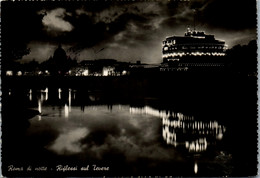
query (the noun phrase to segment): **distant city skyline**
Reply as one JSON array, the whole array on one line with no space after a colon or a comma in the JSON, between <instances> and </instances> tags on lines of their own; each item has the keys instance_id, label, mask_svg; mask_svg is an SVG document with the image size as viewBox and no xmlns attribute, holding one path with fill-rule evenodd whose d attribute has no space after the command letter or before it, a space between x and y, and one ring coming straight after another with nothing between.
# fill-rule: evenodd
<instances>
[{"instance_id":1,"label":"distant city skyline","mask_svg":"<svg viewBox=\"0 0 260 178\"><path fill-rule=\"evenodd\" d=\"M104 2L98 1L94 2L64 3L36 3L30 2L30 7L26 2L13 4L6 2L2 3L3 14L2 21L8 32L2 35L6 35L6 39L10 39L10 48L16 48L11 42L27 46L30 50L29 54L22 56L21 62L28 62L34 59L40 63L46 60L51 56L60 43L71 58L77 57L78 61L98 59L115 59L119 61L130 62L134 62L139 61L152 64L162 62L162 41L168 36L183 36L188 26L193 28L194 18L194 9L196 9L195 21L196 23L196 29L204 31L208 34L214 34L216 39L224 40L230 49L234 45L240 44L245 45L250 41L256 39L256 2L252 0L245 2L241 0L237 1L233 0L229 1L215 0L208 1L204 0L186 0L188 1L136 2ZM11 13L14 17L9 17Z\"/></svg>"}]
</instances>

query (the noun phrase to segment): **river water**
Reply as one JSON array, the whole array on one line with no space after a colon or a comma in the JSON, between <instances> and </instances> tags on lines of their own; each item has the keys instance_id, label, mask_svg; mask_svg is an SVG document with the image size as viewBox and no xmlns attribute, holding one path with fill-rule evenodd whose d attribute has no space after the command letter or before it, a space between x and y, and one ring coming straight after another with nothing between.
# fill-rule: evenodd
<instances>
[{"instance_id":1,"label":"river water","mask_svg":"<svg viewBox=\"0 0 260 178\"><path fill-rule=\"evenodd\" d=\"M251 174L250 169L243 172L239 169L244 168L253 159L239 155L248 153L251 142L245 140L251 136L249 132L252 126L242 126L247 123L238 118L239 114L234 114L232 109L224 109L230 104L220 103L219 99L211 98L211 103L217 102L209 108L210 103L201 104L201 100L194 101L194 99L173 97L165 99L158 97L140 97L128 100L110 100L112 97L99 90L80 89L71 87L45 87L43 88L26 88L20 94L26 109L40 112L35 114L24 124L17 122L20 126L12 136L15 140L10 149L14 151L18 147L15 154L9 157L8 165L27 166L31 165L46 168L49 175L68 175L93 176L110 175L143 175L188 176L225 176ZM8 96L10 100L18 96L16 91L9 89ZM65 169L59 171L57 165ZM77 169L72 172L66 168ZM18 113L11 116L18 117ZM84 167L88 171L83 171ZM39 173L45 175L43 171ZM230 118L233 114L234 118Z\"/></svg>"}]
</instances>

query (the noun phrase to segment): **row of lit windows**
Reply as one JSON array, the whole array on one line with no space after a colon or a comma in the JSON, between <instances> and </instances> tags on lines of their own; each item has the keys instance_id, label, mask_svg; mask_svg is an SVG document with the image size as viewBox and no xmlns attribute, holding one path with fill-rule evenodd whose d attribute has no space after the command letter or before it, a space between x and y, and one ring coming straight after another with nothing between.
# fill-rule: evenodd
<instances>
[{"instance_id":1,"label":"row of lit windows","mask_svg":"<svg viewBox=\"0 0 260 178\"><path fill-rule=\"evenodd\" d=\"M181 63L183 64L179 64L179 66L191 67L192 66L198 66L198 67L202 66L205 67L203 66L217 67L222 67L225 65L222 63Z\"/></svg>"},{"instance_id":2,"label":"row of lit windows","mask_svg":"<svg viewBox=\"0 0 260 178\"><path fill-rule=\"evenodd\" d=\"M225 56L225 53L213 52L184 52L186 53L182 52L177 52L179 53L173 53L163 54L163 56L161 57L166 58L176 57L179 56L177 57L188 56Z\"/></svg>"},{"instance_id":3,"label":"row of lit windows","mask_svg":"<svg viewBox=\"0 0 260 178\"><path fill-rule=\"evenodd\" d=\"M13 76L14 75L19 76L26 75L30 75L30 72L26 72L23 73L22 71L19 71L15 73L13 71L9 70L7 71L6 72L6 76ZM49 75L50 74L48 70L44 71L43 73L43 71L39 71L31 72L32 73L36 75L40 75L44 74Z\"/></svg>"},{"instance_id":4,"label":"row of lit windows","mask_svg":"<svg viewBox=\"0 0 260 178\"><path fill-rule=\"evenodd\" d=\"M163 43L163 45L172 46L186 45L187 46L194 46L192 45L200 46L204 45L209 46L214 46L219 45L223 46L225 44L223 43L219 43L215 42L214 44L214 42L210 43L205 42L203 43L204 42L197 43L199 42L195 43L197 42L182 44L184 43L176 43L176 40L172 40L168 41L163 41L162 45Z\"/></svg>"},{"instance_id":5,"label":"row of lit windows","mask_svg":"<svg viewBox=\"0 0 260 178\"><path fill-rule=\"evenodd\" d=\"M168 41L163 41L164 46L165 44L169 45L173 45L176 44L176 40L166 40Z\"/></svg>"},{"instance_id":6,"label":"row of lit windows","mask_svg":"<svg viewBox=\"0 0 260 178\"><path fill-rule=\"evenodd\" d=\"M82 76L117 76L126 75L129 73L126 70L122 71L122 73L115 72L114 68L103 68L102 73L89 73L89 70L87 69L81 69L73 71L69 70L67 74L69 75ZM49 71L46 70L46 71L26 72L19 71L14 74L14 72L9 70L7 71L6 72L6 76L14 76L16 73L16 76L29 75L50 75Z\"/></svg>"},{"instance_id":7,"label":"row of lit windows","mask_svg":"<svg viewBox=\"0 0 260 178\"><path fill-rule=\"evenodd\" d=\"M191 50L198 49L217 49L221 50L225 48L224 46L179 46L171 47L165 46L163 49L163 51L167 51L180 50L180 49L184 50L193 49Z\"/></svg>"},{"instance_id":8,"label":"row of lit windows","mask_svg":"<svg viewBox=\"0 0 260 178\"><path fill-rule=\"evenodd\" d=\"M160 71L166 72L165 71L167 72L172 71L188 71L188 67L184 67L172 68L166 67L168 68L160 68Z\"/></svg>"}]
</instances>

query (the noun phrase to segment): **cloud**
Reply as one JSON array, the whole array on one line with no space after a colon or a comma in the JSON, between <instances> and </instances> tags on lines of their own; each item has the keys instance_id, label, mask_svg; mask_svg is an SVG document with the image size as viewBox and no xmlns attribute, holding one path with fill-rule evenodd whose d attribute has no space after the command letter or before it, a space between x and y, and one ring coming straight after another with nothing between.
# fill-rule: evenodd
<instances>
[{"instance_id":1,"label":"cloud","mask_svg":"<svg viewBox=\"0 0 260 178\"><path fill-rule=\"evenodd\" d=\"M85 11L84 9L80 8L81 9L76 9L75 11L76 15L80 16L81 15L93 16L92 15L94 14L91 12Z\"/></svg>"},{"instance_id":2,"label":"cloud","mask_svg":"<svg viewBox=\"0 0 260 178\"><path fill-rule=\"evenodd\" d=\"M80 140L88 135L89 131L85 128L76 128L76 129L68 131L67 129L65 133L61 133L58 137L54 142L54 143L47 147L51 150L54 151L59 154L71 154L80 153L85 146L80 143Z\"/></svg>"},{"instance_id":3,"label":"cloud","mask_svg":"<svg viewBox=\"0 0 260 178\"><path fill-rule=\"evenodd\" d=\"M47 15L44 16L42 22L48 32L56 31L59 32L68 32L72 31L74 27L67 21L66 21L63 19L67 16L70 16L71 14L66 12L66 10L62 8L59 8L49 11L46 12Z\"/></svg>"},{"instance_id":4,"label":"cloud","mask_svg":"<svg viewBox=\"0 0 260 178\"><path fill-rule=\"evenodd\" d=\"M20 6L15 9L19 11L21 24L17 25L16 19L7 21L12 24L10 29L22 29L12 31L16 37L11 44L15 44L15 41L26 41L27 46L29 43L31 50L31 54L23 57L41 61L45 60L50 56L51 52L49 45L60 43L67 47L71 47L70 53L78 53L80 60L106 58L113 58L121 61L134 62L137 60L148 63L161 63L161 43L167 36L180 35L182 37L188 26L193 26L193 10L197 8L196 21L197 29L205 31L208 34L215 34L216 38L225 40L230 47L242 41L245 42L251 40L256 34L256 28L254 7L255 3L253 0L246 4L240 0L236 2L232 0L228 2L221 0L194 0L190 1L137 2L89 2L75 5L70 3L53 7L47 5L43 11L42 6L23 14L23 10ZM37 26L26 21L26 25L21 25L23 21L33 14L35 12L34 22L39 21ZM93 54L92 48L98 49L105 48L101 53ZM31 46L33 40L36 47ZM41 15L44 15L41 20ZM42 50L39 49L42 45ZM46 51L46 56L43 55Z\"/></svg>"},{"instance_id":5,"label":"cloud","mask_svg":"<svg viewBox=\"0 0 260 178\"><path fill-rule=\"evenodd\" d=\"M122 106L121 108L114 106L112 112L107 109L107 106L91 106L85 108L85 112L81 113L80 111L72 112L73 116L71 114L72 119L67 122L60 121L54 124L52 128L61 133L58 136L47 148L60 155L74 155L72 154L80 155L84 160L84 157L93 160L104 160L111 156L113 157L113 162L119 157L114 157L111 155L117 155L128 162L138 162L138 159L161 160L176 160L181 159L173 149L169 149L163 145L161 138L162 127L161 126L161 119L150 115L130 114L129 111L129 106ZM75 124L80 122L82 126ZM45 122L50 122L50 120L45 120ZM45 129L50 129L49 127Z\"/></svg>"},{"instance_id":6,"label":"cloud","mask_svg":"<svg viewBox=\"0 0 260 178\"><path fill-rule=\"evenodd\" d=\"M161 42L166 36L179 35L183 35L188 26L193 26L194 9L197 9L196 16L196 23L197 29L206 31L206 33L211 34L214 23L216 28L218 29L217 34L223 33L222 25L211 21L212 18L220 18L208 13L207 9L212 8L212 4L224 4L226 3L221 2L219 3L214 0L209 1L201 0L193 0L195 1L179 2L175 1L165 2L146 2L124 3L112 3L97 9L92 9L89 7L95 7L95 3L88 6L83 6L75 10L76 18L70 22L76 27L69 36L64 38L73 39L78 44L74 47L81 51L80 60L84 60L84 56L89 59L94 56L86 53L87 48L107 48L101 53L93 57L98 58L112 58L127 61L132 61L141 60L142 62L155 63L161 63ZM229 37L228 40L229 44L233 44ZM222 7L227 11L225 6ZM203 16L208 15L207 18ZM225 19L222 21L226 23ZM237 27L230 27L232 29Z\"/></svg>"},{"instance_id":7,"label":"cloud","mask_svg":"<svg viewBox=\"0 0 260 178\"><path fill-rule=\"evenodd\" d=\"M113 22L120 16L124 13L124 8L122 7L112 7L107 9L106 9L95 15L95 23L102 22L107 23L105 24L109 24Z\"/></svg>"}]
</instances>

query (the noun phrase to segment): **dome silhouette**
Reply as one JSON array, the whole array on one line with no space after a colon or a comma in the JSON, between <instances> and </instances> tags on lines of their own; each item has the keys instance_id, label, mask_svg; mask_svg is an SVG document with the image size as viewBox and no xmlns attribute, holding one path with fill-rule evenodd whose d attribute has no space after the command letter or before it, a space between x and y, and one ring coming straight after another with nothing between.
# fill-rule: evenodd
<instances>
[{"instance_id":1,"label":"dome silhouette","mask_svg":"<svg viewBox=\"0 0 260 178\"><path fill-rule=\"evenodd\" d=\"M61 45L60 43L57 49L56 49L53 56L53 59L56 63L57 61L57 64L64 62L66 62L64 61L68 58L67 57L65 50L61 47Z\"/></svg>"},{"instance_id":2,"label":"dome silhouette","mask_svg":"<svg viewBox=\"0 0 260 178\"><path fill-rule=\"evenodd\" d=\"M55 51L52 58L50 60L50 67L49 69L52 75L63 75L68 71L69 67L69 61L67 57L67 55L65 51L62 47L60 43L58 47Z\"/></svg>"}]
</instances>

